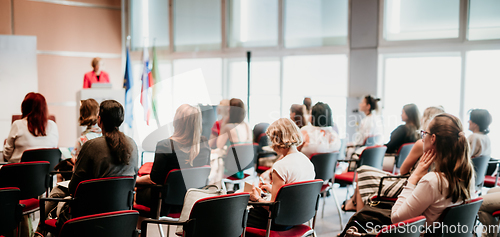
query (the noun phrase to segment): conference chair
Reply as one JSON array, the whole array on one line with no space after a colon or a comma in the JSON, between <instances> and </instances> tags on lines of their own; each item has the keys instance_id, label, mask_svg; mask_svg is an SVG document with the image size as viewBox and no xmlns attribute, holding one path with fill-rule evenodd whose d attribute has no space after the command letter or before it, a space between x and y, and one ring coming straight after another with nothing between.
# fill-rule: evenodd
<instances>
[{"instance_id":1,"label":"conference chair","mask_svg":"<svg viewBox=\"0 0 500 237\"><path fill-rule=\"evenodd\" d=\"M311 162L313 163L316 175L314 179L319 179L323 180L323 185L321 189L321 195L323 199L322 218L324 217L324 209L325 209L327 193L330 192L335 202L336 207L338 211L340 223L340 229L344 229L342 227L343 220L341 210L336 197L335 191L333 188L333 184L335 177L334 178L336 164L339 157L339 152L334 152L332 153L318 153L312 154L311 158ZM332 179L333 182L328 181Z\"/></svg>"},{"instance_id":2,"label":"conference chair","mask_svg":"<svg viewBox=\"0 0 500 237\"><path fill-rule=\"evenodd\" d=\"M266 229L261 229L250 227L245 228L248 236L282 236L297 237L302 236L315 235L314 230L321 189L323 185L323 180L318 179L316 180L292 183L283 185L278 191L274 202L267 203L261 202L251 202L248 204L255 206L265 206L269 207L269 215ZM284 231L271 230L272 225L294 226L292 228ZM312 226L310 226L303 224L311 220L312 219Z\"/></svg>"},{"instance_id":3,"label":"conference chair","mask_svg":"<svg viewBox=\"0 0 500 237\"><path fill-rule=\"evenodd\" d=\"M49 162L43 161L39 161L35 162L14 163L3 165L0 169L0 188L11 187L19 188L20 192L20 203L24 205L23 210L23 215L31 214L39 209L38 197L43 194L48 186L47 178L49 166L50 166Z\"/></svg>"},{"instance_id":4,"label":"conference chair","mask_svg":"<svg viewBox=\"0 0 500 237\"><path fill-rule=\"evenodd\" d=\"M493 212L492 216L496 218L497 220L500 219L500 210ZM496 225L496 229L495 227L494 232L495 236L499 236L498 235L500 231L499 229L500 227L499 225Z\"/></svg>"},{"instance_id":5,"label":"conference chair","mask_svg":"<svg viewBox=\"0 0 500 237\"><path fill-rule=\"evenodd\" d=\"M69 203L70 211L70 219L77 218L83 216L91 215L108 212L127 210L132 209L134 195L135 177L124 176L120 177L109 177L86 180L79 183L74 193L71 198L40 198L40 217L45 218L45 201L67 202ZM57 220L55 219L46 220L40 221L42 229L50 232L57 233L58 231Z\"/></svg>"},{"instance_id":6,"label":"conference chair","mask_svg":"<svg viewBox=\"0 0 500 237\"><path fill-rule=\"evenodd\" d=\"M13 233L17 226L17 235L20 236L20 224L22 217L22 213L23 205L19 204L20 198L20 192L21 192L19 188L13 188L7 187L9 188L0 188L0 236L8 234Z\"/></svg>"},{"instance_id":7,"label":"conference chair","mask_svg":"<svg viewBox=\"0 0 500 237\"><path fill-rule=\"evenodd\" d=\"M225 176L227 177L222 180L223 188L226 188L226 183L230 183L239 185L243 183L243 180L249 176L248 174L244 174L244 178L239 178L234 176L236 173L244 171L251 168L255 168L256 162L256 144L251 143L249 144L234 144L229 147L226 156L223 158L224 162Z\"/></svg>"},{"instance_id":8,"label":"conference chair","mask_svg":"<svg viewBox=\"0 0 500 237\"><path fill-rule=\"evenodd\" d=\"M351 159L337 160L340 162L349 162L349 167L348 172L343 173L335 175L335 182L342 185L344 184L348 186L356 184L357 174L357 168L364 165L370 166L378 169L382 170L384 157L386 152L387 148L386 146L373 146L371 147L366 147L360 155L358 159ZM349 195L349 189L347 188L346 200Z\"/></svg>"},{"instance_id":9,"label":"conference chair","mask_svg":"<svg viewBox=\"0 0 500 237\"><path fill-rule=\"evenodd\" d=\"M484 184L486 174L490 157L488 156L478 156L480 157L475 157L471 159L474 167L475 175L475 183L476 193L480 195L482 192L482 188Z\"/></svg>"},{"instance_id":10,"label":"conference chair","mask_svg":"<svg viewBox=\"0 0 500 237\"><path fill-rule=\"evenodd\" d=\"M33 149L24 151L21 158L21 162L43 161L47 161L50 163L49 170L49 181L48 179L49 184L47 192L47 196L50 191L52 187L53 183L53 175L60 172L55 172L54 168L61 160L61 156L62 154L59 148L43 148L41 149Z\"/></svg>"},{"instance_id":11,"label":"conference chair","mask_svg":"<svg viewBox=\"0 0 500 237\"><path fill-rule=\"evenodd\" d=\"M207 166L199 167L192 168L171 170L167 175L164 184L160 185L137 185L138 188L152 188L151 195L153 206L148 206L136 204L132 207L136 210L139 211L140 215L149 218L160 219L166 219L160 217L166 217L176 219L180 217L181 212L172 212L171 208L175 206L179 207L183 205L185 196L188 189L193 188L201 188L207 185L209 176L211 169L208 165ZM160 226L158 226L161 234L163 237L163 232Z\"/></svg>"},{"instance_id":12,"label":"conference chair","mask_svg":"<svg viewBox=\"0 0 500 237\"><path fill-rule=\"evenodd\" d=\"M471 236L473 233L478 211L483 201L483 197L478 197L478 198L466 201L462 204L455 205L447 208L443 211L438 220L441 224L442 227L463 226L467 226L467 231L461 231L461 233L454 232L447 230L444 228L438 230L438 233L434 233L435 236L448 237L458 237L462 236L467 237Z\"/></svg>"},{"instance_id":13,"label":"conference chair","mask_svg":"<svg viewBox=\"0 0 500 237\"><path fill-rule=\"evenodd\" d=\"M156 224L179 225L183 225L183 232L182 236L187 237L194 237L217 236L232 237L245 236L244 230L246 226L248 213L247 208L249 198L249 194L245 193L238 193L204 198L196 201L192 208L187 221L158 220L152 219L147 219L142 222L141 227L142 236L147 236L148 227L146 226L150 223Z\"/></svg>"},{"instance_id":14,"label":"conference chair","mask_svg":"<svg viewBox=\"0 0 500 237\"><path fill-rule=\"evenodd\" d=\"M105 213L83 216L66 221L62 226L59 237L90 237L88 236L97 237L134 237L138 236L138 231L136 230L136 226L139 214L137 211L127 210L122 211L110 212Z\"/></svg>"},{"instance_id":15,"label":"conference chair","mask_svg":"<svg viewBox=\"0 0 500 237\"><path fill-rule=\"evenodd\" d=\"M396 174L396 170L399 169L409 154L415 143L406 143L402 145L401 145L397 152L395 156L395 164L392 173L395 174Z\"/></svg>"},{"instance_id":16,"label":"conference chair","mask_svg":"<svg viewBox=\"0 0 500 237\"><path fill-rule=\"evenodd\" d=\"M487 187L496 187L500 185L500 183L498 177L499 177L498 173L499 169L500 161L496 159L490 159L487 170L486 174L487 174L484 179L484 186Z\"/></svg>"},{"instance_id":17,"label":"conference chair","mask_svg":"<svg viewBox=\"0 0 500 237\"><path fill-rule=\"evenodd\" d=\"M420 230L423 230L426 220L425 216L419 216L414 218L413 218L397 223L392 224L381 229L376 236L377 237L420 237Z\"/></svg>"}]
</instances>

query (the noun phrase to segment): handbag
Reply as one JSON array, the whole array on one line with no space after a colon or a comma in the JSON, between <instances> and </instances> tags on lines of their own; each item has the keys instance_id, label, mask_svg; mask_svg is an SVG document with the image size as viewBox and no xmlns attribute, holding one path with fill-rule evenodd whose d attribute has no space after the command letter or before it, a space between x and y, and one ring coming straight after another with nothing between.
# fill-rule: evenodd
<instances>
[{"instance_id":1,"label":"handbag","mask_svg":"<svg viewBox=\"0 0 500 237\"><path fill-rule=\"evenodd\" d=\"M385 201L372 201L366 205L358 212L353 215L347 224L344 230L340 236L345 236L346 232L352 226L356 226L359 230L359 224L369 232L364 236L375 236L380 230L383 226L392 224L391 217L391 210L395 202Z\"/></svg>"},{"instance_id":2,"label":"handbag","mask_svg":"<svg viewBox=\"0 0 500 237\"><path fill-rule=\"evenodd\" d=\"M208 185L201 189L191 188L187 190L185 197L184 202L179 220L179 221L183 222L188 220L193 206L197 201L204 198L218 196L226 194L226 192L214 185ZM176 230L176 234L181 235L183 234L183 226L179 225Z\"/></svg>"}]
</instances>

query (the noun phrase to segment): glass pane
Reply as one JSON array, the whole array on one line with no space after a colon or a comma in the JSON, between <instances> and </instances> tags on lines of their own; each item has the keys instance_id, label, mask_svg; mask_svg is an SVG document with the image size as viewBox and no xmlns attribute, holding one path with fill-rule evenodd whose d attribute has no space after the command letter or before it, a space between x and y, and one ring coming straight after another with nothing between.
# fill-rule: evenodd
<instances>
[{"instance_id":1,"label":"glass pane","mask_svg":"<svg viewBox=\"0 0 500 237\"><path fill-rule=\"evenodd\" d=\"M173 67L175 77L180 74L192 71L197 69L201 69L201 72L204 78L205 85L211 100L211 104L217 104L222 97L222 89L221 91L222 83L222 59L218 58L209 58L205 59L190 59L174 60ZM175 87L174 85L174 90L176 90Z\"/></svg>"},{"instance_id":2,"label":"glass pane","mask_svg":"<svg viewBox=\"0 0 500 237\"><path fill-rule=\"evenodd\" d=\"M311 0L307 1L299 0L285 0L285 34L284 39L285 47L289 48L300 47L314 47L334 45L345 45L347 42L348 26L348 0L338 0L334 1L328 0Z\"/></svg>"},{"instance_id":3,"label":"glass pane","mask_svg":"<svg viewBox=\"0 0 500 237\"><path fill-rule=\"evenodd\" d=\"M493 120L490 126L490 133L488 133L492 144L496 144L500 143L500 119L500 108L498 105L498 82L500 79L500 67L498 67L498 63L500 60L500 50L493 51L472 51L467 53L466 72L465 95L465 100L464 107L465 111L478 108L487 109L492 116ZM500 157L500 149L496 149L493 146L491 156L496 158ZM466 113L464 118L462 120L465 129L469 128L468 127L469 114ZM467 136L472 133L468 130Z\"/></svg>"},{"instance_id":4,"label":"glass pane","mask_svg":"<svg viewBox=\"0 0 500 237\"><path fill-rule=\"evenodd\" d=\"M459 34L459 18L460 0L442 0L438 1L432 0L420 0L416 1L396 0L385 0L384 19L384 38L389 41L406 40L436 39L447 38L458 38Z\"/></svg>"},{"instance_id":5,"label":"glass pane","mask_svg":"<svg viewBox=\"0 0 500 237\"><path fill-rule=\"evenodd\" d=\"M385 132L384 137L388 140L392 131L402 123L401 118L401 112L404 105L412 103L416 104L421 114L427 107L440 105L444 107L446 112L458 116L460 103L461 58L458 56L450 56L430 57L413 57L387 58L385 61L385 67L384 71L385 77L384 96L380 99L383 106L384 130Z\"/></svg>"},{"instance_id":6,"label":"glass pane","mask_svg":"<svg viewBox=\"0 0 500 237\"><path fill-rule=\"evenodd\" d=\"M500 39L500 1L496 0L470 0L469 20L469 24L468 39L471 40Z\"/></svg>"},{"instance_id":7,"label":"glass pane","mask_svg":"<svg viewBox=\"0 0 500 237\"><path fill-rule=\"evenodd\" d=\"M280 95L253 95L249 97L251 101L250 108L250 120L249 120L251 127L255 126L256 124L264 122L267 123L271 123L280 118Z\"/></svg>"},{"instance_id":8,"label":"glass pane","mask_svg":"<svg viewBox=\"0 0 500 237\"><path fill-rule=\"evenodd\" d=\"M158 48L169 46L169 10L168 1L160 0L152 0L134 1L130 1L131 11L131 44L133 49L151 46L155 43Z\"/></svg>"},{"instance_id":9,"label":"glass pane","mask_svg":"<svg viewBox=\"0 0 500 237\"><path fill-rule=\"evenodd\" d=\"M229 24L228 46L231 47L251 47L276 46L278 42L278 0L231 0L229 3Z\"/></svg>"},{"instance_id":10,"label":"glass pane","mask_svg":"<svg viewBox=\"0 0 500 237\"><path fill-rule=\"evenodd\" d=\"M221 48L221 0L174 0L174 33L175 51L191 51L216 50Z\"/></svg>"}]
</instances>

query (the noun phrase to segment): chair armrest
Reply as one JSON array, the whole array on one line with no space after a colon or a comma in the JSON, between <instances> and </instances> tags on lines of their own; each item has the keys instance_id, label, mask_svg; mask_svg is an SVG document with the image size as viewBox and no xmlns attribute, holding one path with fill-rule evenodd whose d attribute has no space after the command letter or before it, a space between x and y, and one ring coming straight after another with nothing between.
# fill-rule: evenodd
<instances>
[{"instance_id":1,"label":"chair armrest","mask_svg":"<svg viewBox=\"0 0 500 237\"><path fill-rule=\"evenodd\" d=\"M178 221L164 220L160 220L148 218L148 219L143 220L141 224L141 236L146 236L147 234L147 224L151 223L154 224L158 224L175 225L181 225L185 226L189 224L192 221L190 220L184 222Z\"/></svg>"},{"instance_id":2,"label":"chair armrest","mask_svg":"<svg viewBox=\"0 0 500 237\"><path fill-rule=\"evenodd\" d=\"M381 194L384 179L407 179L411 176L409 175L400 175L398 176L385 176L381 178L378 189L377 196L377 197L381 198L382 197Z\"/></svg>"},{"instance_id":3,"label":"chair armrest","mask_svg":"<svg viewBox=\"0 0 500 237\"><path fill-rule=\"evenodd\" d=\"M0 162L0 165L4 165L8 164L8 162Z\"/></svg>"},{"instance_id":4,"label":"chair armrest","mask_svg":"<svg viewBox=\"0 0 500 237\"><path fill-rule=\"evenodd\" d=\"M140 184L136 183L135 186L135 187L146 188L163 188L164 186L165 185L149 184Z\"/></svg>"},{"instance_id":5,"label":"chair armrest","mask_svg":"<svg viewBox=\"0 0 500 237\"><path fill-rule=\"evenodd\" d=\"M249 200L248 205L259 206L272 206L276 203L272 202L256 202L250 201Z\"/></svg>"}]
</instances>

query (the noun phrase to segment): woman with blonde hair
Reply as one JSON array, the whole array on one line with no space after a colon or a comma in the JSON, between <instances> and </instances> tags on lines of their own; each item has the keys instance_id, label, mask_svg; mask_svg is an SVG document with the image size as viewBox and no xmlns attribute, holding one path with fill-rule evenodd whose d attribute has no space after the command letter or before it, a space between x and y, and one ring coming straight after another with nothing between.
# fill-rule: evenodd
<instances>
[{"instance_id":1,"label":"woman with blonde hair","mask_svg":"<svg viewBox=\"0 0 500 237\"><path fill-rule=\"evenodd\" d=\"M163 184L168 173L174 169L181 169L204 166L209 164L210 158L210 150L207 139L201 135L202 129L201 112L199 108L186 104L182 104L177 110L175 115L173 124L174 128L174 133L171 137L157 143L154 161L152 168L151 173L137 178L136 184ZM159 196L152 194L153 190L149 188L138 189L136 195L136 203L144 205L152 208L156 207L157 203L154 199ZM180 212L181 206L170 206L162 205L162 214L167 213L174 209Z\"/></svg>"},{"instance_id":2,"label":"woman with blonde hair","mask_svg":"<svg viewBox=\"0 0 500 237\"><path fill-rule=\"evenodd\" d=\"M297 147L301 145L303 141L301 133L296 124L290 118L281 118L270 125L266 132L272 143L271 147L278 155L283 157L272 166L272 184L260 184L259 187L254 187L250 196L250 201L261 202L274 202L277 194L279 190L283 185L295 182L313 180L315 177L314 167L309 158L297 150ZM255 207L250 211L248 219L247 226L264 229L266 228L269 214L268 210L261 207ZM261 199L261 188L271 193L270 197L266 199ZM276 230L282 230L292 228L287 226L272 225L271 229Z\"/></svg>"}]
</instances>

